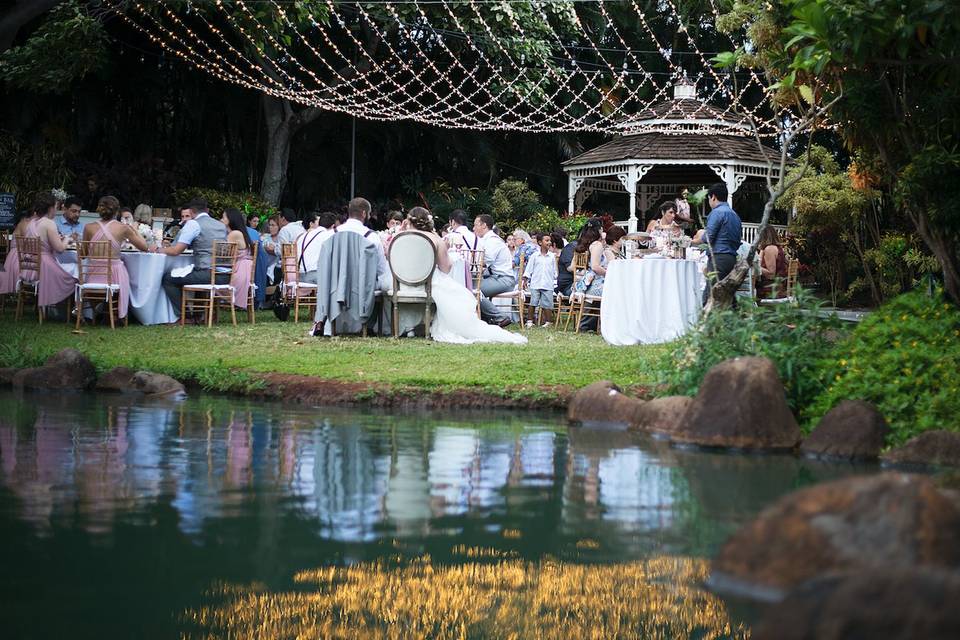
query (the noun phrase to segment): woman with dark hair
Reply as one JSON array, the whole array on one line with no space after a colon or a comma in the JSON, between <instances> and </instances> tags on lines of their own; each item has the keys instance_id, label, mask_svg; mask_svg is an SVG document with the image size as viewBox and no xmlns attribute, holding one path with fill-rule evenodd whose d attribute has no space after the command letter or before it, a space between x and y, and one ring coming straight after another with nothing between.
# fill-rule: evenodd
<instances>
[{"instance_id":1,"label":"woman with dark hair","mask_svg":"<svg viewBox=\"0 0 960 640\"><path fill-rule=\"evenodd\" d=\"M38 306L44 307L58 304L73 295L77 279L62 267L56 259L55 255L63 252L66 248L55 222L55 202L52 197L41 197L34 208L35 216L28 221L22 235L39 238L41 249L41 268L39 276ZM37 272L22 272L19 279L33 281L38 279Z\"/></svg>"},{"instance_id":2,"label":"woman with dark hair","mask_svg":"<svg viewBox=\"0 0 960 640\"><path fill-rule=\"evenodd\" d=\"M787 262L785 254L780 242L779 234L775 228L768 225L764 229L760 236L758 246L759 250L761 274L759 292L761 298L779 297L782 293L784 282L787 277Z\"/></svg>"},{"instance_id":3,"label":"woman with dark hair","mask_svg":"<svg viewBox=\"0 0 960 640\"><path fill-rule=\"evenodd\" d=\"M626 232L619 226L612 226L603 236L589 245L590 256L588 269L583 278L578 281L576 291L592 296L602 296L603 286L608 264L618 256Z\"/></svg>"},{"instance_id":4,"label":"woman with dark hair","mask_svg":"<svg viewBox=\"0 0 960 640\"><path fill-rule=\"evenodd\" d=\"M247 221L247 227L252 230L259 231L260 219L259 214L255 213L251 213L247 215L246 223Z\"/></svg>"},{"instance_id":5,"label":"woman with dark hair","mask_svg":"<svg viewBox=\"0 0 960 640\"><path fill-rule=\"evenodd\" d=\"M0 275L0 295L8 295L16 292L17 283L20 275L19 268L19 258L16 243L16 237L26 235L27 230L34 221L40 216L45 215L50 206L56 206L56 200L50 195L43 194L34 204L31 208L21 213L16 220L15 227L11 236L11 240L3 271Z\"/></svg>"},{"instance_id":6,"label":"woman with dark hair","mask_svg":"<svg viewBox=\"0 0 960 640\"><path fill-rule=\"evenodd\" d=\"M118 317L122 319L127 317L130 292L130 285L128 272L120 257L121 246L125 240L141 251L148 251L147 242L140 236L135 227L118 221L119 201L114 196L105 196L99 199L97 210L100 220L85 225L83 233L83 241L108 241L111 245L111 265L112 283L120 287L119 296ZM104 276L94 277L89 282L94 283L107 284Z\"/></svg>"},{"instance_id":7,"label":"woman with dark hair","mask_svg":"<svg viewBox=\"0 0 960 640\"><path fill-rule=\"evenodd\" d=\"M505 342L523 344L528 341L525 337L482 321L475 313L476 299L461 281L450 276L452 265L449 255L450 245L436 234L432 214L422 207L415 207L410 210L405 221L405 227L426 234L432 243L436 259L436 266L431 281L431 293L436 305L436 315L431 326L431 335L435 341L463 344L494 342Z\"/></svg>"},{"instance_id":8,"label":"woman with dark hair","mask_svg":"<svg viewBox=\"0 0 960 640\"><path fill-rule=\"evenodd\" d=\"M234 287L234 305L242 310L247 308L250 281L253 277L252 270L252 242L248 233L245 219L241 211L235 208L228 208L224 212L220 221L228 227L227 242L235 243L238 247L236 260L230 284Z\"/></svg>"}]
</instances>

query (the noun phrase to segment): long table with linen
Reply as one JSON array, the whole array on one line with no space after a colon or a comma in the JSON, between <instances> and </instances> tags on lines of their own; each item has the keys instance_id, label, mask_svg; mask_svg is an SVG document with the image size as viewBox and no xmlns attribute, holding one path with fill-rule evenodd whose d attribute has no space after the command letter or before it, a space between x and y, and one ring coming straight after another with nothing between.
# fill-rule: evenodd
<instances>
[{"instance_id":1,"label":"long table with linen","mask_svg":"<svg viewBox=\"0 0 960 640\"><path fill-rule=\"evenodd\" d=\"M604 285L601 306L601 333L607 342L614 345L653 344L669 342L681 336L696 323L701 312L702 278L699 261L658 258L615 260L608 265Z\"/></svg>"},{"instance_id":2,"label":"long table with linen","mask_svg":"<svg viewBox=\"0 0 960 640\"><path fill-rule=\"evenodd\" d=\"M131 288L129 313L143 325L163 324L175 322L179 316L162 287L162 276L175 268L184 267L192 263L192 255L167 256L163 254L125 251L121 253L121 259L126 267L129 275ZM64 267L76 275L77 269L77 252L70 250L59 255L58 260Z\"/></svg>"}]
</instances>

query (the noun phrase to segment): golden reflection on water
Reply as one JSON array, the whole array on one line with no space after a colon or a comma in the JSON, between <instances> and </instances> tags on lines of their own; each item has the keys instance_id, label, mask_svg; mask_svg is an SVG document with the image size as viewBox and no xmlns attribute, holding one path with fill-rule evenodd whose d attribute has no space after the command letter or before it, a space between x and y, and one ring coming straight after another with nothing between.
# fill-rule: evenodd
<instances>
[{"instance_id":1,"label":"golden reflection on water","mask_svg":"<svg viewBox=\"0 0 960 640\"><path fill-rule=\"evenodd\" d=\"M207 594L219 603L186 612L184 621L195 629L182 638L521 638L635 638L672 640L686 638L749 638L749 629L731 623L723 601L698 587L707 578L709 562L700 558L664 557L613 565L573 564L549 559L537 562L508 558L492 562L469 562L453 565L434 564L429 556L405 561L398 557L344 567L329 567L303 571L293 577L303 590L271 593L262 585L218 585ZM497 553L463 549L467 557L497 557Z\"/></svg>"}]
</instances>

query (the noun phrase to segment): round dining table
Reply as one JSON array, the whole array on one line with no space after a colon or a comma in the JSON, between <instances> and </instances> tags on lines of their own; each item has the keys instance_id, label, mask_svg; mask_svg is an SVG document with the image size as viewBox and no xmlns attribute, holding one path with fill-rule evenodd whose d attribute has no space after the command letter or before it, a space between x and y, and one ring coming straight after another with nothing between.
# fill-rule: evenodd
<instances>
[{"instance_id":1,"label":"round dining table","mask_svg":"<svg viewBox=\"0 0 960 640\"><path fill-rule=\"evenodd\" d=\"M192 264L192 255L183 254L175 256L168 256L163 254L134 251L122 251L120 257L128 272L131 286L129 305L129 313L139 322L144 325L167 324L177 321L179 316L162 287L162 277L175 268L181 268ZM68 250L58 255L58 260L64 268L77 276L77 254L75 250Z\"/></svg>"},{"instance_id":2,"label":"round dining table","mask_svg":"<svg viewBox=\"0 0 960 640\"><path fill-rule=\"evenodd\" d=\"M654 344L669 342L678 338L696 323L700 316L703 278L700 263L694 260L658 258L615 260L608 265L603 290L600 315L601 334L608 343L615 345Z\"/></svg>"}]
</instances>

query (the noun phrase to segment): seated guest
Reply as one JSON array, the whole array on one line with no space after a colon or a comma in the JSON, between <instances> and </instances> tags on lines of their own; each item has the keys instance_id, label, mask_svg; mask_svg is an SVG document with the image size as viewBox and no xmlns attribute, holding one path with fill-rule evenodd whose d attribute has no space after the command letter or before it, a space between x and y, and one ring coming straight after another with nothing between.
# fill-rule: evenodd
<instances>
[{"instance_id":1,"label":"seated guest","mask_svg":"<svg viewBox=\"0 0 960 640\"><path fill-rule=\"evenodd\" d=\"M193 271L184 276L174 277L169 273L165 274L162 281L163 287L174 307L176 314L180 311L183 285L192 284L209 284L211 275L213 243L217 241L227 241L227 226L209 215L207 201L202 198L197 198L181 208L181 220L185 214L189 219L183 226L174 244L160 250L167 255L179 255L189 248L193 250ZM228 284L229 275L216 275L216 283L221 284Z\"/></svg>"},{"instance_id":2,"label":"seated guest","mask_svg":"<svg viewBox=\"0 0 960 640\"><path fill-rule=\"evenodd\" d=\"M146 204L140 203L135 209L133 213L134 221L138 224L144 224L151 227L153 223L153 211L151 206Z\"/></svg>"},{"instance_id":3,"label":"seated guest","mask_svg":"<svg viewBox=\"0 0 960 640\"><path fill-rule=\"evenodd\" d=\"M451 248L477 250L479 246L479 242L477 237L467 226L469 217L466 211L462 209L455 209L450 215L451 236L448 243Z\"/></svg>"},{"instance_id":4,"label":"seated guest","mask_svg":"<svg viewBox=\"0 0 960 640\"><path fill-rule=\"evenodd\" d=\"M105 196L99 199L97 210L100 219L83 227L83 241L108 241L111 245L111 283L119 286L119 301L117 314L120 319L127 318L130 292L130 284L128 272L120 257L121 246L126 241L141 251L148 251L147 243L133 227L116 221L120 208L118 200L112 196ZM92 283L107 284L105 276L94 276L88 281Z\"/></svg>"},{"instance_id":5,"label":"seated guest","mask_svg":"<svg viewBox=\"0 0 960 640\"><path fill-rule=\"evenodd\" d=\"M318 215L310 225L310 229L296 240L298 263L298 281L317 284L317 266L321 248L326 240L332 236L336 222L336 216L331 212L325 212Z\"/></svg>"},{"instance_id":6,"label":"seated guest","mask_svg":"<svg viewBox=\"0 0 960 640\"><path fill-rule=\"evenodd\" d=\"M522 229L516 229L512 234L516 239L518 245L513 255L513 265L515 269L519 267L521 255L525 261L532 255L538 251L538 246L527 232Z\"/></svg>"},{"instance_id":7,"label":"seated guest","mask_svg":"<svg viewBox=\"0 0 960 640\"><path fill-rule=\"evenodd\" d=\"M71 196L64 201L62 215L56 218L56 226L59 234L64 237L71 237L78 240L82 235L84 226L79 220L81 212L81 202L79 198Z\"/></svg>"},{"instance_id":8,"label":"seated guest","mask_svg":"<svg viewBox=\"0 0 960 640\"><path fill-rule=\"evenodd\" d=\"M255 301L257 308L262 308L265 302L266 292L266 288L268 284L268 265L270 256L266 251L259 232L256 226L259 222L259 217L255 214L250 214L246 220L247 225L246 229L250 242L257 244L257 252L256 269L254 275L254 281L256 286Z\"/></svg>"},{"instance_id":9,"label":"seated guest","mask_svg":"<svg viewBox=\"0 0 960 640\"><path fill-rule=\"evenodd\" d=\"M582 227L576 241L568 243L559 254L558 265L557 292L564 296L569 296L575 279L574 268L574 254L588 252L590 244L601 238L602 223L599 218L592 218Z\"/></svg>"},{"instance_id":10,"label":"seated guest","mask_svg":"<svg viewBox=\"0 0 960 640\"><path fill-rule=\"evenodd\" d=\"M295 212L291 209L285 208L280 211L277 217L278 218L279 232L277 238L277 245L288 244L292 244L305 230L301 220L297 219ZM280 250L278 246L276 253L280 256Z\"/></svg>"},{"instance_id":11,"label":"seated guest","mask_svg":"<svg viewBox=\"0 0 960 640\"><path fill-rule=\"evenodd\" d=\"M657 231L668 233L672 235L678 235L682 234L682 229L676 222L676 204L672 201L668 201L661 205L660 210L661 218L651 220L647 227L647 232L650 233Z\"/></svg>"},{"instance_id":12,"label":"seated guest","mask_svg":"<svg viewBox=\"0 0 960 640\"><path fill-rule=\"evenodd\" d=\"M119 210L119 221L125 225L136 226L137 223L134 217L132 209L128 206L122 206Z\"/></svg>"},{"instance_id":13,"label":"seated guest","mask_svg":"<svg viewBox=\"0 0 960 640\"><path fill-rule=\"evenodd\" d=\"M404 221L404 215L399 211L389 211L387 215L386 228L384 231L378 232L385 248L387 248L394 235L399 232Z\"/></svg>"},{"instance_id":14,"label":"seated guest","mask_svg":"<svg viewBox=\"0 0 960 640\"><path fill-rule=\"evenodd\" d=\"M220 221L228 228L226 240L238 245L234 270L230 283L234 288L234 306L243 309L247 309L249 287L252 276L253 257L251 251L252 243L243 214L237 208L227 208L223 214Z\"/></svg>"},{"instance_id":15,"label":"seated guest","mask_svg":"<svg viewBox=\"0 0 960 640\"><path fill-rule=\"evenodd\" d=\"M388 266L382 244L379 240L379 236L365 225L371 211L371 205L368 200L359 197L353 199L348 203L347 212L347 219L336 227L335 231L328 231L327 233L351 232L359 234L369 242L375 244L378 248L378 264L377 275L378 289L386 291L392 287L392 276Z\"/></svg>"},{"instance_id":16,"label":"seated guest","mask_svg":"<svg viewBox=\"0 0 960 640\"><path fill-rule=\"evenodd\" d=\"M279 280L275 272L278 267L281 251L278 241L278 235L280 230L278 216L275 215L268 218L265 231L261 236L261 245L267 256L267 260L265 264L268 279L271 284Z\"/></svg>"},{"instance_id":17,"label":"seated guest","mask_svg":"<svg viewBox=\"0 0 960 640\"><path fill-rule=\"evenodd\" d=\"M250 213L247 217L246 222L248 229L252 229L259 232L260 220L260 216L255 213Z\"/></svg>"},{"instance_id":18,"label":"seated guest","mask_svg":"<svg viewBox=\"0 0 960 640\"><path fill-rule=\"evenodd\" d=\"M512 323L511 318L502 314L489 298L512 290L517 285L515 272L512 267L512 256L506 244L494 231L494 222L492 217L483 213L474 219L474 232L479 239L479 246L484 252L484 273L481 284L481 290L483 297L480 302L481 318L489 324L496 324L503 328Z\"/></svg>"},{"instance_id":19,"label":"seated guest","mask_svg":"<svg viewBox=\"0 0 960 640\"><path fill-rule=\"evenodd\" d=\"M56 207L56 202L52 196L42 195L34 204L32 208L21 212L15 220L8 253L5 261L3 270L0 274L0 295L16 293L19 277L19 254L16 242L16 237L26 235L28 228L37 218L46 214L52 201Z\"/></svg>"},{"instance_id":20,"label":"seated guest","mask_svg":"<svg viewBox=\"0 0 960 640\"><path fill-rule=\"evenodd\" d=\"M604 282L608 264L619 256L622 241L626 233L621 227L614 225L606 233L601 235L600 239L591 242L588 248L590 256L586 274L578 281L576 290L590 296L602 296ZM581 246L586 238L581 238Z\"/></svg>"},{"instance_id":21,"label":"seated guest","mask_svg":"<svg viewBox=\"0 0 960 640\"><path fill-rule=\"evenodd\" d=\"M43 196L34 210L43 213L32 218L27 223L23 233L27 237L35 237L40 239L41 257L41 267L39 278L38 306L44 307L58 304L72 296L75 290L76 278L62 267L56 258L56 254L62 253L66 249L66 245L61 239L54 217L56 213L54 199L49 196ZM27 281L37 281L37 272L21 272L20 279Z\"/></svg>"},{"instance_id":22,"label":"seated guest","mask_svg":"<svg viewBox=\"0 0 960 640\"><path fill-rule=\"evenodd\" d=\"M771 226L767 226L761 235L758 244L760 260L760 269L761 273L759 293L761 298L775 298L785 296L785 281L787 277L787 261L777 230Z\"/></svg>"}]
</instances>

